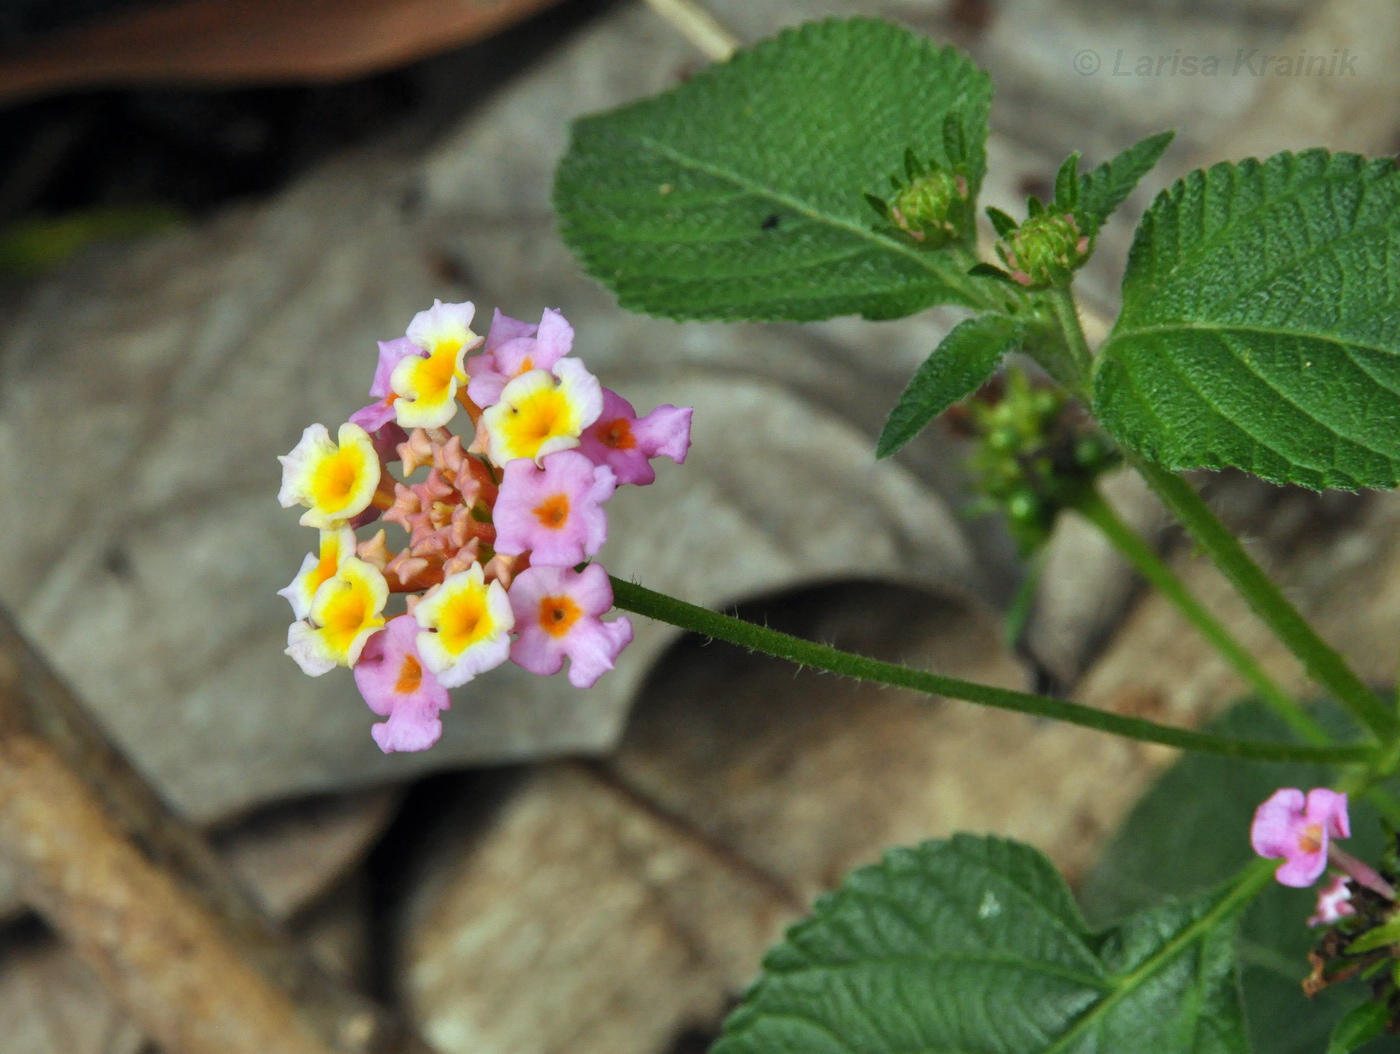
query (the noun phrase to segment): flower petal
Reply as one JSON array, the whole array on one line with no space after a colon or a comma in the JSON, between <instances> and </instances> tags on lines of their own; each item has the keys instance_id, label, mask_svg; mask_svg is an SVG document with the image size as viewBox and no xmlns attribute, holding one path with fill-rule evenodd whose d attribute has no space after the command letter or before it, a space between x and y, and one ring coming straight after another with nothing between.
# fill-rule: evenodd
<instances>
[{"instance_id":1,"label":"flower petal","mask_svg":"<svg viewBox=\"0 0 1400 1054\"><path fill-rule=\"evenodd\" d=\"M1295 788L1282 788L1265 800L1257 809L1251 827L1251 845L1258 855L1267 859L1284 858L1295 850L1297 843L1297 830L1302 817L1305 800L1303 792Z\"/></svg>"},{"instance_id":2,"label":"flower petal","mask_svg":"<svg viewBox=\"0 0 1400 1054\"><path fill-rule=\"evenodd\" d=\"M1348 799L1346 794L1325 788L1316 788L1308 791L1304 813L1310 821L1323 824L1330 836L1338 838L1350 838L1350 832L1348 810Z\"/></svg>"}]
</instances>

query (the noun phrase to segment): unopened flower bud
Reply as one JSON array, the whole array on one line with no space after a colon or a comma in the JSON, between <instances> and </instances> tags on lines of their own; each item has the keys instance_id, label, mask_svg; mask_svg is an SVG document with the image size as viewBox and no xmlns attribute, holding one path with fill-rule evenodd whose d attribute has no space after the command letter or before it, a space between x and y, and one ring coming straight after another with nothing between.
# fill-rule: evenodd
<instances>
[{"instance_id":1,"label":"unopened flower bud","mask_svg":"<svg viewBox=\"0 0 1400 1054\"><path fill-rule=\"evenodd\" d=\"M917 177L897 193L890 207L890 218L897 227L928 248L939 248L956 235L966 212L967 180L939 168Z\"/></svg>"},{"instance_id":2,"label":"unopened flower bud","mask_svg":"<svg viewBox=\"0 0 1400 1054\"><path fill-rule=\"evenodd\" d=\"M1038 288L1054 285L1067 285L1075 271L1089 258L1090 239L1082 234L1073 216L1059 213L1042 213L1031 217L997 244L998 254L1011 270L1013 279L1025 287Z\"/></svg>"}]
</instances>

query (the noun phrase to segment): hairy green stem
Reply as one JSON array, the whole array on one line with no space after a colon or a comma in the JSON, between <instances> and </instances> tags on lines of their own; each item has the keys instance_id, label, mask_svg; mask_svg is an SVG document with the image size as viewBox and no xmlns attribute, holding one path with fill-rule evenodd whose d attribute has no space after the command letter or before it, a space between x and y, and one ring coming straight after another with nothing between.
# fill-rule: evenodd
<instances>
[{"instance_id":1,"label":"hairy green stem","mask_svg":"<svg viewBox=\"0 0 1400 1054\"><path fill-rule=\"evenodd\" d=\"M1366 728L1387 743L1400 736L1400 716L1371 692L1334 648L1327 644L1289 601L1184 479L1128 449L1123 453L1260 618L1303 664L1310 677L1348 710ZM1083 356L1091 356L1073 297L1068 289L1055 289L1048 291L1067 344ZM1083 385L1070 389L1089 405L1088 380L1092 375L1091 357Z\"/></svg>"},{"instance_id":2,"label":"hairy green stem","mask_svg":"<svg viewBox=\"0 0 1400 1054\"><path fill-rule=\"evenodd\" d=\"M1203 501L1193 487L1180 476L1129 452L1130 461L1200 546L1281 641L1298 657L1312 679L1345 707L1364 726L1388 743L1400 735L1400 718L1365 685L1335 649L1321 638Z\"/></svg>"},{"instance_id":3,"label":"hairy green stem","mask_svg":"<svg viewBox=\"0 0 1400 1054\"><path fill-rule=\"evenodd\" d=\"M1053 719L1141 741L1217 755L1280 762L1309 762L1327 764L1371 763L1377 750L1371 745L1300 745L1246 740L1195 731L1124 716L1050 697L980 684L849 653L703 608L618 578L612 578L616 606L680 628L803 665L862 680L899 687L1001 709Z\"/></svg>"},{"instance_id":4,"label":"hairy green stem","mask_svg":"<svg viewBox=\"0 0 1400 1054\"><path fill-rule=\"evenodd\" d=\"M1069 366L1073 373L1072 377L1066 378L1056 377L1073 393L1083 396L1092 375L1093 359L1079 317L1077 305L1069 288L1052 287L1045 294L1051 303L1069 354Z\"/></svg>"},{"instance_id":5,"label":"hairy green stem","mask_svg":"<svg viewBox=\"0 0 1400 1054\"><path fill-rule=\"evenodd\" d=\"M1263 699L1300 739L1311 744L1321 746L1336 742L1323 726L1264 671L1255 658L1203 607L1174 572L1137 533L1127 526L1097 491L1089 491L1074 507L1102 530L1131 563L1177 607L1255 689ZM1400 799L1378 784L1400 767L1400 738L1366 766L1345 773L1337 788L1355 796L1365 796L1377 810L1391 822L1400 826Z\"/></svg>"},{"instance_id":6,"label":"hairy green stem","mask_svg":"<svg viewBox=\"0 0 1400 1054\"><path fill-rule=\"evenodd\" d=\"M1216 618L1195 597L1172 569L1138 533L1127 525L1096 489L1087 488L1074 504L1075 509L1098 528L1144 577L1153 584L1254 689L1264 701L1302 741L1316 745L1327 745L1331 738L1321 724L1267 673L1260 664Z\"/></svg>"}]
</instances>

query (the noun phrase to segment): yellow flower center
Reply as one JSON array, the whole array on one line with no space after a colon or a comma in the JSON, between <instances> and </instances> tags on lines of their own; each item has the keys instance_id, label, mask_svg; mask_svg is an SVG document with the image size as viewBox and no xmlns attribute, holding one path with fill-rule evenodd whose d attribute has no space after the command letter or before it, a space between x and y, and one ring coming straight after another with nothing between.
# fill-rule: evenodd
<instances>
[{"instance_id":1,"label":"yellow flower center","mask_svg":"<svg viewBox=\"0 0 1400 1054\"><path fill-rule=\"evenodd\" d=\"M582 615L582 608L568 595L542 597L539 610L539 621L542 628L551 636L557 638L565 636Z\"/></svg>"},{"instance_id":2,"label":"yellow flower center","mask_svg":"<svg viewBox=\"0 0 1400 1054\"><path fill-rule=\"evenodd\" d=\"M439 621L438 630L442 644L451 654L460 654L489 634L491 630L491 620L487 611L485 589L464 591L453 597L442 609Z\"/></svg>"},{"instance_id":3,"label":"yellow flower center","mask_svg":"<svg viewBox=\"0 0 1400 1054\"><path fill-rule=\"evenodd\" d=\"M573 416L567 398L556 388L548 388L539 392L512 409L512 415L507 426L514 447L522 456L534 457L547 439L568 434L570 421Z\"/></svg>"},{"instance_id":4,"label":"yellow flower center","mask_svg":"<svg viewBox=\"0 0 1400 1054\"><path fill-rule=\"evenodd\" d=\"M352 448L341 448L335 453L324 458L316 468L311 487L316 507L328 511L343 509L349 502L361 476L363 462L359 451Z\"/></svg>"},{"instance_id":5,"label":"yellow flower center","mask_svg":"<svg viewBox=\"0 0 1400 1054\"><path fill-rule=\"evenodd\" d=\"M435 403L450 398L450 387L453 380L460 380L457 370L457 354L461 347L461 343L444 341L436 344L431 355L417 364L414 373L416 399L428 403Z\"/></svg>"},{"instance_id":6,"label":"yellow flower center","mask_svg":"<svg viewBox=\"0 0 1400 1054\"><path fill-rule=\"evenodd\" d=\"M367 590L356 581L349 580L329 599L318 613L322 619L322 630L328 644L338 653L347 652L358 634L374 621L383 622L374 617L372 599Z\"/></svg>"}]
</instances>

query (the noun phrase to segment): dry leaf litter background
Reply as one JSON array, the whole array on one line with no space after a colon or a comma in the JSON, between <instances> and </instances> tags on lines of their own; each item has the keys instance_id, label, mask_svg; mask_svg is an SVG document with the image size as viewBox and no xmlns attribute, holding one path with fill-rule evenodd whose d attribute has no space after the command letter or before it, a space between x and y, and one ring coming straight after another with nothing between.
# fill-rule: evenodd
<instances>
[{"instance_id":1,"label":"dry leaf litter background","mask_svg":"<svg viewBox=\"0 0 1400 1054\"><path fill-rule=\"evenodd\" d=\"M854 648L1008 685L1029 685L1032 667L1004 650L996 618L1017 576L1001 531L959 517L961 448L934 429L896 463L871 464L872 437L899 387L956 316L939 312L879 327L847 319L807 327L677 325L625 314L579 272L552 231L547 192L570 118L674 84L702 60L642 5L619 4L427 145L407 134L348 153L271 197L170 236L98 250L10 297L0 329L0 522L12 542L0 555L0 596L161 790L192 819L228 828L229 851L276 910L352 966L368 946L368 904L354 872L395 808L382 792L433 770L541 760L443 790L432 834L405 853L402 906L387 947L401 996L429 1039L447 1052L660 1052L701 1043L754 972L761 950L823 889L888 845L965 829L1002 831L1041 846L1074 878L1170 753L1057 725L813 676L720 646L699 646L645 620L618 670L589 692L503 669L459 692L442 744L426 755L382 757L366 735L370 718L347 678L306 679L281 654L287 617L276 591L299 563L306 537L272 499L277 463L308 420L339 420L362 398L374 345L436 295L522 315L556 305L577 325L581 355L640 407L667 401L697 406L692 460L615 502L609 569L708 605L777 597L753 610L786 627ZM1169 176L1230 153L1241 128L1256 152L1293 144L1292 134L1375 153L1393 150L1392 124L1351 96L1295 94L1283 111L1273 82L1153 80L1131 85L1072 73L1075 50L1232 49L1344 38L1366 24L1368 91L1390 87L1398 34L1391 7L1373 0L1142 5L1005 0L979 33L974 3L714 2L707 6L746 41L820 13L879 13L966 44L998 81L989 202L1013 209L1076 146L1094 161L1165 125L1183 129L1162 171L1108 231L1084 292L1107 315L1134 214ZM1139 593L1119 562L1084 527L1068 522L1056 540L1030 639L1035 666L1085 702L1171 721L1198 722L1242 687L1161 601ZM1210 484L1299 603L1379 682L1400 631L1399 505L1389 496L1319 498L1222 477ZM10 930L0 971L0 1008L24 1054L134 1051L140 1042L71 957L31 929ZM1176 563L1280 675L1302 682L1216 577L1177 545ZM1111 484L1124 513L1154 532L1163 519L1132 479ZM332 798L255 813L248 810L312 793Z\"/></svg>"}]
</instances>

